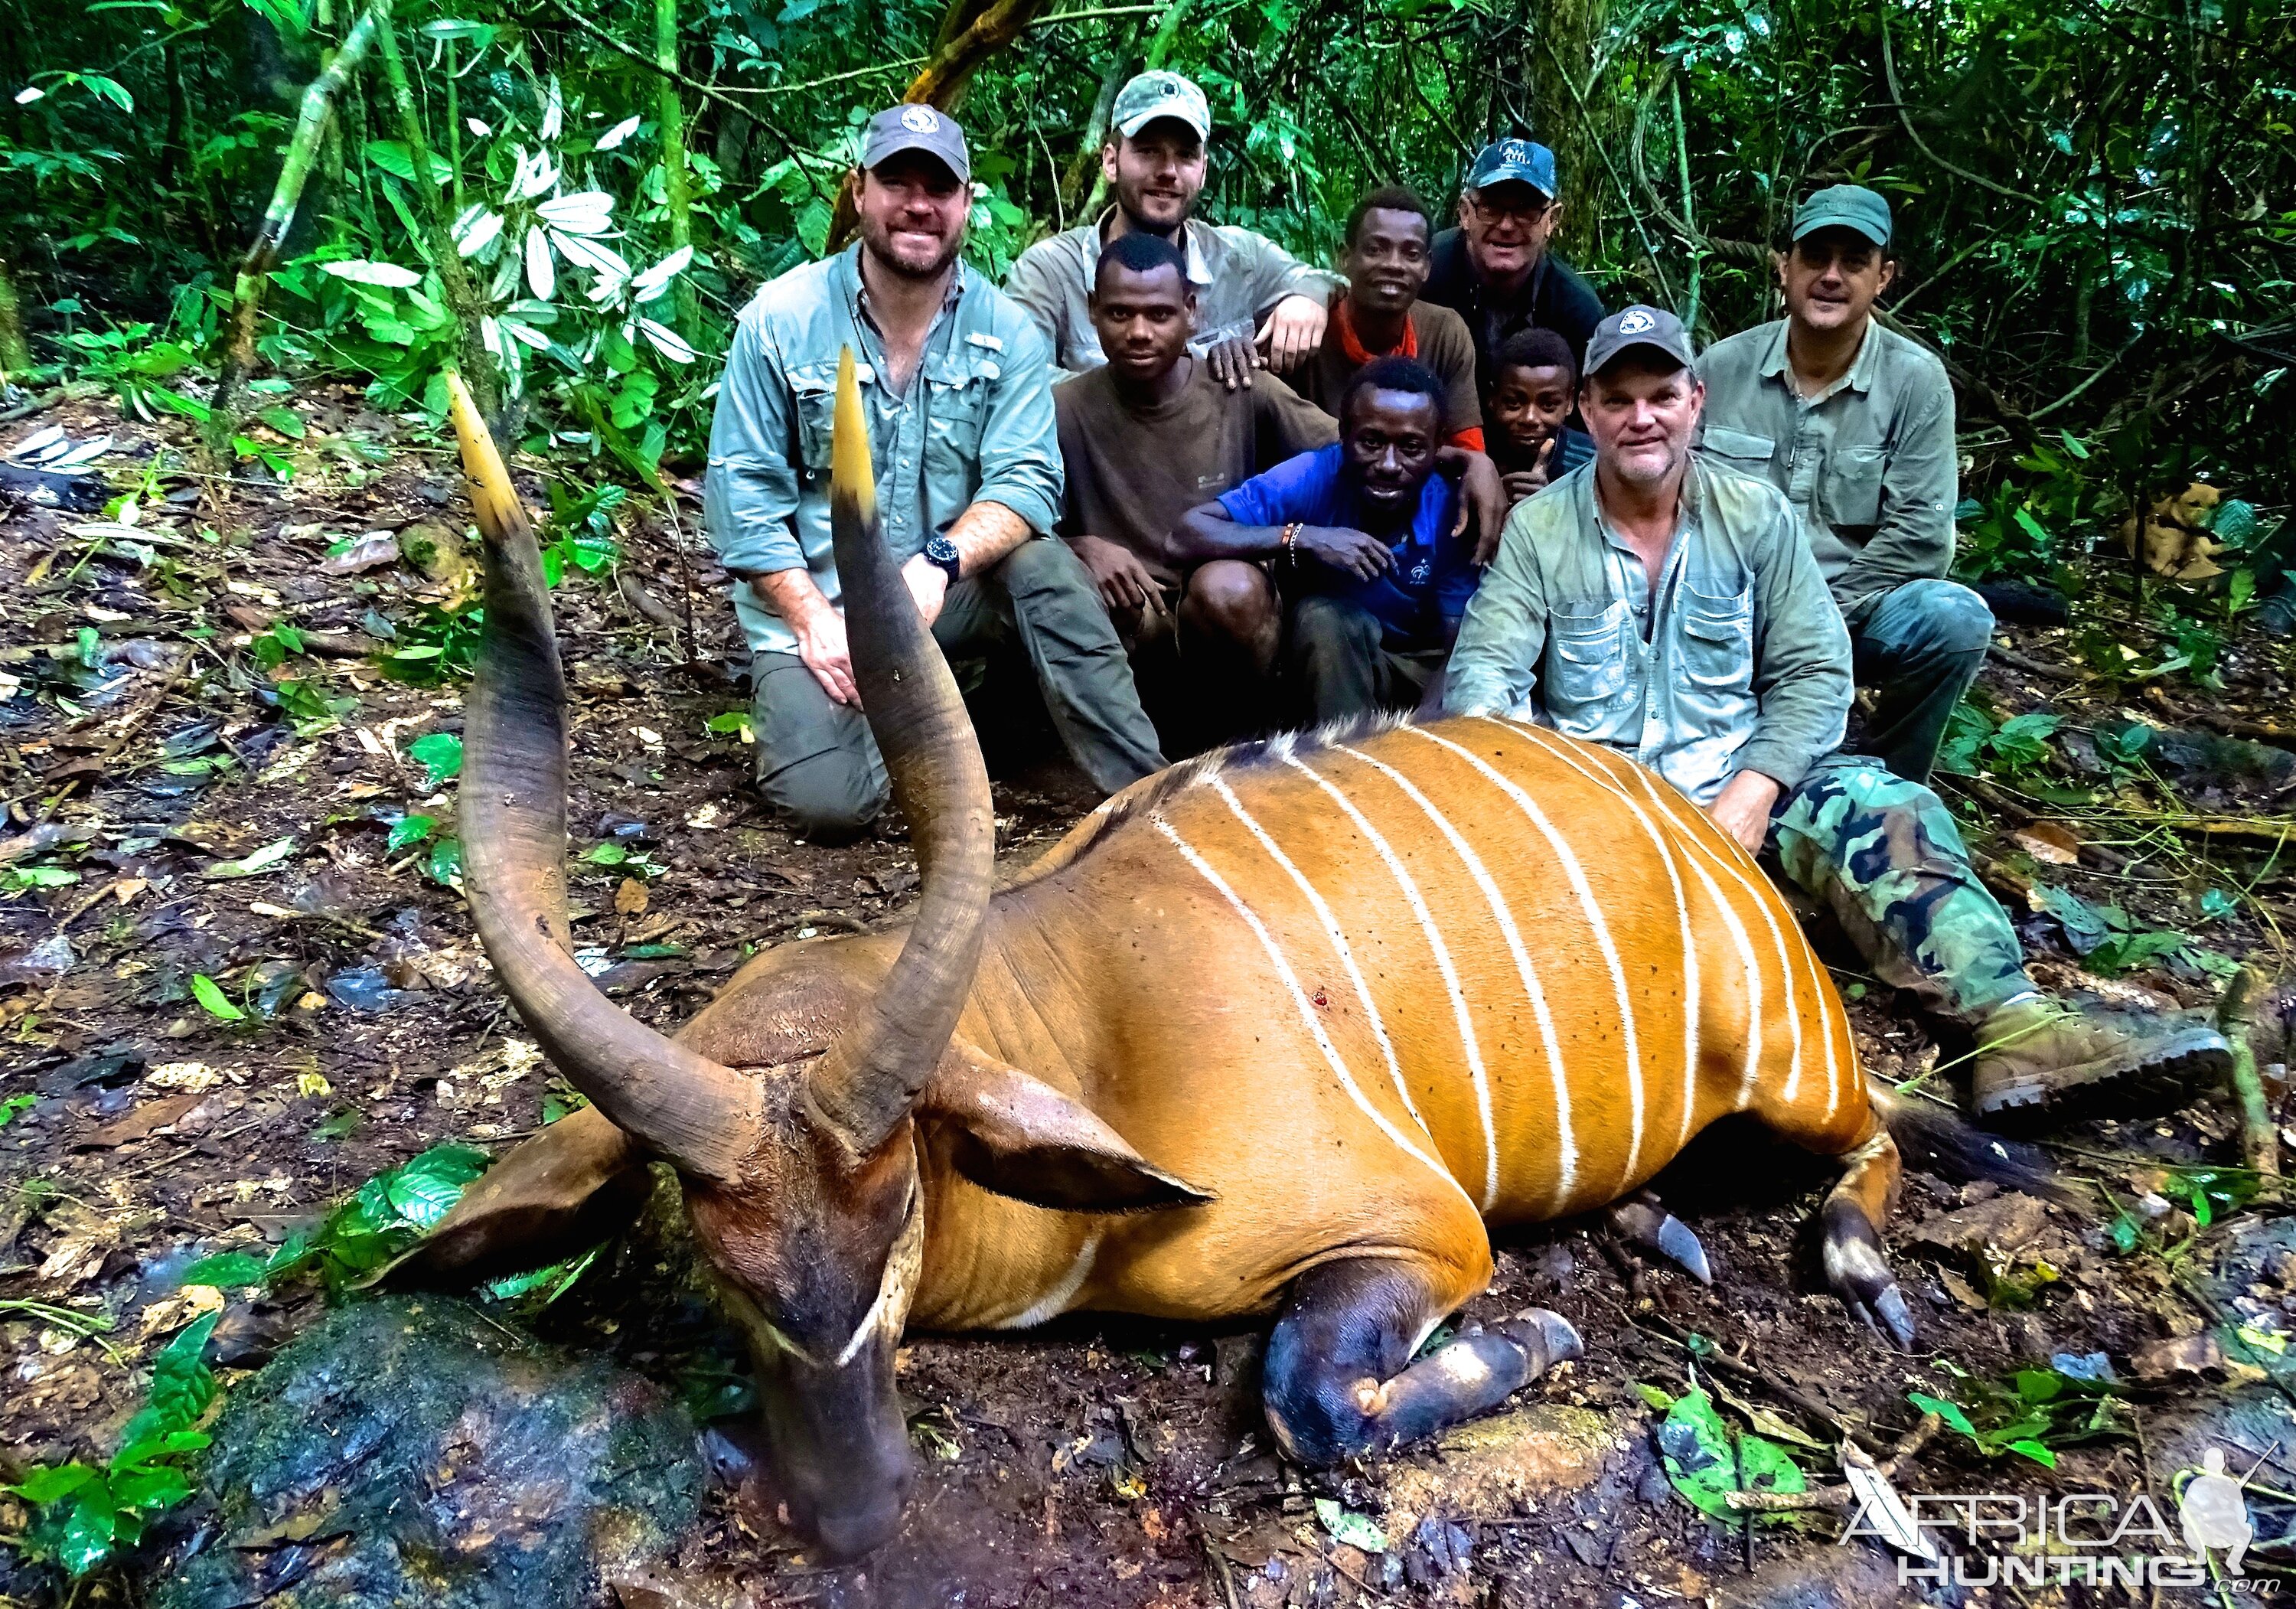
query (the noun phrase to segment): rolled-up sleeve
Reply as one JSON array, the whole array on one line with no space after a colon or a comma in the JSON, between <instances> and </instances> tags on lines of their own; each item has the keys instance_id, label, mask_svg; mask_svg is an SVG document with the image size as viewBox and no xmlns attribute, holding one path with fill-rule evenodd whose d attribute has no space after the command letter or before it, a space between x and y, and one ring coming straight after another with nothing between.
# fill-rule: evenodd
<instances>
[{"instance_id":1,"label":"rolled-up sleeve","mask_svg":"<svg viewBox=\"0 0 2296 1609\"><path fill-rule=\"evenodd\" d=\"M1839 579L1836 589L1845 603L1856 602L1916 579L1943 578L1952 567L1955 537L1954 512L1959 497L1953 392L1944 370L1933 361L1921 366L1903 401L1907 417L1888 451L1879 525Z\"/></svg>"},{"instance_id":2,"label":"rolled-up sleeve","mask_svg":"<svg viewBox=\"0 0 2296 1609\"><path fill-rule=\"evenodd\" d=\"M1446 674L1444 702L1447 714L1511 713L1530 699L1537 687L1537 668L1544 651L1549 609L1534 529L1536 512L1528 499L1508 517L1496 555L1467 604Z\"/></svg>"},{"instance_id":3,"label":"rolled-up sleeve","mask_svg":"<svg viewBox=\"0 0 2296 1609\"><path fill-rule=\"evenodd\" d=\"M1012 509L1037 534L1050 533L1057 523L1064 487L1056 414L1050 390L1054 374L1047 343L1031 321L1018 316L1000 321L1005 361L990 393L980 443L980 480L972 501L996 503Z\"/></svg>"},{"instance_id":4,"label":"rolled-up sleeve","mask_svg":"<svg viewBox=\"0 0 2296 1609\"><path fill-rule=\"evenodd\" d=\"M1237 241L1245 256L1251 288L1251 300L1256 317L1265 317L1277 303L1292 295L1303 295L1322 302L1344 283L1339 276L1301 262L1275 242L1256 233L1239 229L1231 232L1231 239Z\"/></svg>"},{"instance_id":5,"label":"rolled-up sleeve","mask_svg":"<svg viewBox=\"0 0 2296 1609\"><path fill-rule=\"evenodd\" d=\"M1069 311L1074 268L1063 239L1056 238L1037 242L1021 254L1010 270L1003 291L1037 327L1052 349L1054 361L1066 367L1069 357L1062 339Z\"/></svg>"},{"instance_id":6,"label":"rolled-up sleeve","mask_svg":"<svg viewBox=\"0 0 2296 1609\"><path fill-rule=\"evenodd\" d=\"M1793 512L1781 497L1773 526L1751 556L1756 563L1756 669L1752 686L1759 710L1753 735L1735 756L1738 769L1758 771L1790 789L1800 782L1813 762L1840 747L1854 692L1849 634Z\"/></svg>"},{"instance_id":7,"label":"rolled-up sleeve","mask_svg":"<svg viewBox=\"0 0 2296 1609\"><path fill-rule=\"evenodd\" d=\"M789 458L792 441L791 394L764 319L753 309L739 320L715 407L705 491L705 518L709 538L722 565L734 573L771 573L806 567L807 561L791 521L799 505L799 476Z\"/></svg>"}]
</instances>

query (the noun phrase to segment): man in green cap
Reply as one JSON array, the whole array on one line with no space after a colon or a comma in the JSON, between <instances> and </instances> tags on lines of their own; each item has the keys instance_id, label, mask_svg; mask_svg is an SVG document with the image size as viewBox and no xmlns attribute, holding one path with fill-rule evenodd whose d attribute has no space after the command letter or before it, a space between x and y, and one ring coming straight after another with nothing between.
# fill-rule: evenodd
<instances>
[{"instance_id":1,"label":"man in green cap","mask_svg":"<svg viewBox=\"0 0 2296 1609\"><path fill-rule=\"evenodd\" d=\"M1132 78L1117 96L1102 158L1103 173L1116 201L1099 218L1032 245L1014 264L1004 288L1048 337L1058 367L1079 374L1105 362L1088 305L1100 253L1107 242L1133 230L1161 236L1183 253L1197 308L1190 348L1230 390L1247 385L1255 366L1289 373L1318 348L1336 277L1302 264L1266 237L1239 226L1208 225L1192 217L1206 179L1210 114L1202 89L1178 73L1152 70Z\"/></svg>"},{"instance_id":2,"label":"man in green cap","mask_svg":"<svg viewBox=\"0 0 2296 1609\"><path fill-rule=\"evenodd\" d=\"M1795 212L1787 250L1772 253L1788 316L1714 343L1697 362L1708 396L1700 447L1718 464L1774 483L1801 516L1821 571L1850 630L1856 680L1876 695L1861 745L1902 778L1926 783L1951 714L1982 665L1994 619L1977 594L1946 579L1953 560L1957 482L1953 393L1942 364L1928 349L1878 324L1872 309L1895 275L1889 202L1864 186L1834 185L1813 193Z\"/></svg>"},{"instance_id":3,"label":"man in green cap","mask_svg":"<svg viewBox=\"0 0 2296 1609\"><path fill-rule=\"evenodd\" d=\"M1608 748L1659 774L1778 876L1823 903L1877 976L1960 1022L1976 1038L1972 1104L1988 1120L2061 1114L2083 1104L2167 1104L2230 1065L2226 1040L2202 1017L2116 1011L2048 999L2029 976L2011 921L1974 873L1950 813L1928 789L1839 748L1852 694L1850 642L1788 498L1767 481L1689 450L1706 395L1693 373L1689 335L1671 313L1636 306L1599 323L1589 339L1578 402L1596 456L1512 510L1494 560L1466 608L1448 663L1443 700L1450 714L1532 722ZM1633 832L1636 812L1663 816L1681 802L1657 785L1620 792L1620 831Z\"/></svg>"}]
</instances>

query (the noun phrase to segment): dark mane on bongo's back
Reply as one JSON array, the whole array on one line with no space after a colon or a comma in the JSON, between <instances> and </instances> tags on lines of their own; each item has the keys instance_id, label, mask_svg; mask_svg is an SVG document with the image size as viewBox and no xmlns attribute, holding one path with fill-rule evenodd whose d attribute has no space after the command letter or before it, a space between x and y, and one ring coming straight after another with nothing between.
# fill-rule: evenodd
<instances>
[{"instance_id":1,"label":"dark mane on bongo's back","mask_svg":"<svg viewBox=\"0 0 2296 1609\"><path fill-rule=\"evenodd\" d=\"M1152 813L1184 791L1213 776L1233 776L1279 765L1295 755L1309 755L1338 746L1364 741L1414 722L1413 712L1379 711L1305 731L1291 731L1211 751L1174 765L1114 794L1044 855L999 884L998 896L1012 893L1074 865L1105 842L1122 826Z\"/></svg>"}]
</instances>

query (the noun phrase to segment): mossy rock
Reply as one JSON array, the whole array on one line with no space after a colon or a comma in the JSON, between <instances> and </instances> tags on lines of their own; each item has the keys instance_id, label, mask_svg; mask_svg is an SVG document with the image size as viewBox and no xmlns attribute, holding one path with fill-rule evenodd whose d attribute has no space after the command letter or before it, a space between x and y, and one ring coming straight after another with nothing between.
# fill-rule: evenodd
<instances>
[{"instance_id":1,"label":"mossy rock","mask_svg":"<svg viewBox=\"0 0 2296 1609\"><path fill-rule=\"evenodd\" d=\"M260 1602L269 1609L365 1609L418 1603L441 1609L570 1609L608 1602L606 1574L667 1550L696 1519L705 1475L690 1416L656 1385L626 1370L523 1340L464 1301L429 1296L379 1298L337 1309L231 1394L201 1472L201 1493L176 1529L183 1538L150 1581L153 1609L219 1609Z\"/></svg>"}]
</instances>

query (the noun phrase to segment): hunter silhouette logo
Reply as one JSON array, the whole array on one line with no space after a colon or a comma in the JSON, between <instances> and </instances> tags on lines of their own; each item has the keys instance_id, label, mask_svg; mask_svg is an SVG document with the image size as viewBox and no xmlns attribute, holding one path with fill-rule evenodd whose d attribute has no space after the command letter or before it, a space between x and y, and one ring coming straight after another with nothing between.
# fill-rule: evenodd
<instances>
[{"instance_id":1,"label":"hunter silhouette logo","mask_svg":"<svg viewBox=\"0 0 2296 1609\"><path fill-rule=\"evenodd\" d=\"M2242 1559L2255 1533L2243 1497L2244 1482L2226 1474L2223 1452L2213 1446L2205 1452L2202 1468L2186 1483L2178 1499L2184 1539L2195 1556L2204 1559L2210 1548L2228 1550L2223 1564L2226 1574L2243 1576Z\"/></svg>"},{"instance_id":2,"label":"hunter silhouette logo","mask_svg":"<svg viewBox=\"0 0 2296 1609\"><path fill-rule=\"evenodd\" d=\"M922 134L933 133L939 127L939 119L934 110L922 106L912 106L902 111L900 119L904 127L912 131Z\"/></svg>"}]
</instances>

